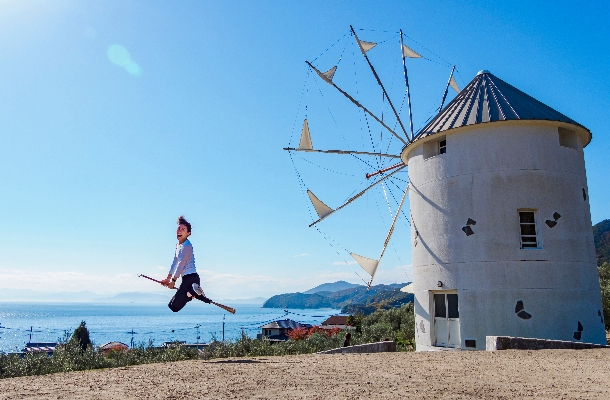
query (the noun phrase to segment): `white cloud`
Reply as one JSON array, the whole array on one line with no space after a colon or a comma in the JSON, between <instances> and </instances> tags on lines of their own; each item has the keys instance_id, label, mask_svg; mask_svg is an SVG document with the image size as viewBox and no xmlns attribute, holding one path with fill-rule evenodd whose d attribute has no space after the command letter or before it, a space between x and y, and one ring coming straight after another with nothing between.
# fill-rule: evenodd
<instances>
[{"instance_id":1,"label":"white cloud","mask_svg":"<svg viewBox=\"0 0 610 400\"><path fill-rule=\"evenodd\" d=\"M87 290L102 295L110 295L123 292L152 292L167 293L167 289L163 288L151 281L141 278L134 274L92 274L70 271L58 271L48 272L0 269L0 285L5 288L29 290L44 292L74 292ZM203 288L212 299L242 299L260 296L269 297L278 294L293 292L302 292L321 284L341 280L361 284L362 280L357 276L354 269L342 271L331 271L308 275L296 275L289 277L282 277L260 274L251 275L226 273L218 273L208 270L199 270ZM397 266L392 269L380 268L376 275L374 284L403 283L412 280L405 273L405 269L410 272L410 266ZM147 272L152 278L161 279L165 277L165 272ZM358 274L365 280L369 277L365 272L358 270Z\"/></svg>"},{"instance_id":2,"label":"white cloud","mask_svg":"<svg viewBox=\"0 0 610 400\"><path fill-rule=\"evenodd\" d=\"M1 269L0 272L0 282L4 282L4 286L11 289L17 289L30 290L50 293L59 292L66 292L89 291L100 294L110 294L124 292L129 292L142 291L147 292L156 291L159 287L151 287L151 282L131 274L118 274L114 275L92 274L70 271L55 271L49 272L14 270ZM150 274L159 279L161 276L157 274ZM5 284L10 281L10 287Z\"/></svg>"},{"instance_id":3,"label":"white cloud","mask_svg":"<svg viewBox=\"0 0 610 400\"><path fill-rule=\"evenodd\" d=\"M305 253L304 253L302 254L293 255L293 258L300 257L304 257L309 255Z\"/></svg>"}]
</instances>

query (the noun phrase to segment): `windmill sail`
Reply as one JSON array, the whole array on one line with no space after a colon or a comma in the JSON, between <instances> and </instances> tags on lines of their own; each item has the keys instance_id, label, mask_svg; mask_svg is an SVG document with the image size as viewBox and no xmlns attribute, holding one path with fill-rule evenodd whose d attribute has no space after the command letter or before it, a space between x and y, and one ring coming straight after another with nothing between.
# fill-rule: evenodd
<instances>
[{"instance_id":1,"label":"windmill sail","mask_svg":"<svg viewBox=\"0 0 610 400\"><path fill-rule=\"evenodd\" d=\"M457 83L454 78L455 65L454 65L451 71L451 73L444 92L442 99L441 104L438 109L440 112L443 108L444 103L447 95L449 86L450 86L459 93L459 87L457 87ZM455 83L455 87L453 86Z\"/></svg>"},{"instance_id":2,"label":"windmill sail","mask_svg":"<svg viewBox=\"0 0 610 400\"><path fill-rule=\"evenodd\" d=\"M301 137L300 140L299 146L298 150L313 150L308 124L308 120L306 119L305 119L303 124Z\"/></svg>"},{"instance_id":3,"label":"windmill sail","mask_svg":"<svg viewBox=\"0 0 610 400\"><path fill-rule=\"evenodd\" d=\"M400 214L401 210L409 191L409 187L408 185L403 195L402 199L393 219L392 224L389 231L385 241L383 249L379 258L379 262L382 259L388 246L390 240L394 231L395 225L398 218Z\"/></svg>"},{"instance_id":4,"label":"windmill sail","mask_svg":"<svg viewBox=\"0 0 610 400\"><path fill-rule=\"evenodd\" d=\"M373 277L377 269L379 262L380 261L372 259L365 257L364 257L354 253L349 253L361 267L368 273Z\"/></svg>"},{"instance_id":5,"label":"windmill sail","mask_svg":"<svg viewBox=\"0 0 610 400\"><path fill-rule=\"evenodd\" d=\"M334 210L332 210L332 213L338 211L357 199L363 195L371 188L389 178L398 172L406 168L406 165L403 166L396 169L396 170L382 178L381 178L349 199L342 205L338 207ZM313 226L321 221L326 217L321 217L318 220L310 224L309 227ZM325 216L332 214L330 213Z\"/></svg>"},{"instance_id":6,"label":"windmill sail","mask_svg":"<svg viewBox=\"0 0 610 400\"><path fill-rule=\"evenodd\" d=\"M320 218L321 219L327 216L333 212L335 211L329 207L324 203L317 198L310 190L306 190L312 203L316 211L316 212Z\"/></svg>"},{"instance_id":7,"label":"windmill sail","mask_svg":"<svg viewBox=\"0 0 610 400\"><path fill-rule=\"evenodd\" d=\"M414 287L413 283L411 283L406 286L400 289L401 292L408 293L414 293Z\"/></svg>"},{"instance_id":8,"label":"windmill sail","mask_svg":"<svg viewBox=\"0 0 610 400\"><path fill-rule=\"evenodd\" d=\"M422 58L422 56L408 47L406 45L402 44L402 52L404 57L411 58Z\"/></svg>"},{"instance_id":9,"label":"windmill sail","mask_svg":"<svg viewBox=\"0 0 610 400\"><path fill-rule=\"evenodd\" d=\"M365 53L366 53L377 45L377 43L370 42L364 41L357 39L360 46L364 54Z\"/></svg>"},{"instance_id":10,"label":"windmill sail","mask_svg":"<svg viewBox=\"0 0 610 400\"><path fill-rule=\"evenodd\" d=\"M458 85L454 77L455 76L452 76L449 83L450 87L454 89L457 93L460 93L460 90Z\"/></svg>"},{"instance_id":11,"label":"windmill sail","mask_svg":"<svg viewBox=\"0 0 610 400\"><path fill-rule=\"evenodd\" d=\"M399 114L393 104L383 84L371 62L366 54L366 52L374 47L377 43L367 42L361 41L358 37L353 27L351 25L350 28L360 48L362 53L378 83L382 90L385 98L390 106L403 132L408 140L409 136L405 129Z\"/></svg>"},{"instance_id":12,"label":"windmill sail","mask_svg":"<svg viewBox=\"0 0 610 400\"><path fill-rule=\"evenodd\" d=\"M330 81L332 81L333 78L337 68L337 66L333 66L331 69L326 72L323 73L324 76Z\"/></svg>"},{"instance_id":13,"label":"windmill sail","mask_svg":"<svg viewBox=\"0 0 610 400\"><path fill-rule=\"evenodd\" d=\"M389 243L391 237L394 231L394 228L407 195L409 191L409 187L408 186L404 193L400 204L393 219L391 227L386 239L384 243L384 247L378 260L376 260L361 256L354 253L349 253L363 269L371 275L371 279L367 285L370 290L374 277L376 271L380 262L384 255Z\"/></svg>"},{"instance_id":14,"label":"windmill sail","mask_svg":"<svg viewBox=\"0 0 610 400\"><path fill-rule=\"evenodd\" d=\"M350 95L339 87L325 76L325 75L312 65L309 61L305 61L309 67L313 69L323 80L331 85L356 105L362 109L368 114L372 117L397 138L405 145L409 144L393 130L382 120L380 119ZM389 101L389 97L385 96L387 97Z\"/></svg>"}]
</instances>

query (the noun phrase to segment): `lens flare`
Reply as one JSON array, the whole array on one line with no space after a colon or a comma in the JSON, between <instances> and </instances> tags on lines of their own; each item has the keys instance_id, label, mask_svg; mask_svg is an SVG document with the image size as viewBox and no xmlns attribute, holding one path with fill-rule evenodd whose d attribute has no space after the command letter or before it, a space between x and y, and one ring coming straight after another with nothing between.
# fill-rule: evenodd
<instances>
[{"instance_id":1,"label":"lens flare","mask_svg":"<svg viewBox=\"0 0 610 400\"><path fill-rule=\"evenodd\" d=\"M114 44L108 47L107 52L108 59L114 64L125 69L129 73L134 76L138 77L142 76L143 70L136 62L132 60L130 55L127 49L123 46L116 44Z\"/></svg>"},{"instance_id":2,"label":"lens flare","mask_svg":"<svg viewBox=\"0 0 610 400\"><path fill-rule=\"evenodd\" d=\"M131 60L128 50L124 47L120 45L110 45L107 51L107 56L111 62L118 66L125 67L128 65Z\"/></svg>"}]
</instances>

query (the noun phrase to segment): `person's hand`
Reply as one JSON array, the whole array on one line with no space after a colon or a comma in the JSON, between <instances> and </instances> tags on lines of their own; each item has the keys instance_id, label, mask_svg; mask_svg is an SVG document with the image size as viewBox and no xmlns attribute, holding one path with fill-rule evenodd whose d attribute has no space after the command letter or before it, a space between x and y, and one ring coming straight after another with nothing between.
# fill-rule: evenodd
<instances>
[{"instance_id":1,"label":"person's hand","mask_svg":"<svg viewBox=\"0 0 610 400\"><path fill-rule=\"evenodd\" d=\"M168 288L173 289L175 285L175 281L171 280L170 280L169 284L167 286Z\"/></svg>"},{"instance_id":2,"label":"person's hand","mask_svg":"<svg viewBox=\"0 0 610 400\"><path fill-rule=\"evenodd\" d=\"M160 281L160 283L164 286L168 286L169 282L170 284L171 278L172 277L167 277L167 278Z\"/></svg>"}]
</instances>

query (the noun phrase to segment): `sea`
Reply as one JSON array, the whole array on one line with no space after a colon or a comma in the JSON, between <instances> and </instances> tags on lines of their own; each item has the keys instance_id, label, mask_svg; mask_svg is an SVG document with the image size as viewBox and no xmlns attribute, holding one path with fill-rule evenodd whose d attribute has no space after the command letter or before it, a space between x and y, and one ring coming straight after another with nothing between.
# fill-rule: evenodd
<instances>
[{"instance_id":1,"label":"sea","mask_svg":"<svg viewBox=\"0 0 610 400\"><path fill-rule=\"evenodd\" d=\"M201 304L188 304L179 313L174 313L163 303L25 303L0 302L0 352L9 353L21 351L27 342L56 342L68 335L84 320L90 333L90 337L96 347L115 340L131 346L152 341L157 346L167 341L184 341L188 343L207 343L213 340L222 340L224 335L224 340L235 340L243 333L252 338L261 332L260 326L275 320L288 318L300 322L314 325L319 324L330 316L339 314L341 310L331 309L315 310L262 308L262 305L246 304L226 304L236 308L236 314L231 314L213 305Z\"/></svg>"}]
</instances>

